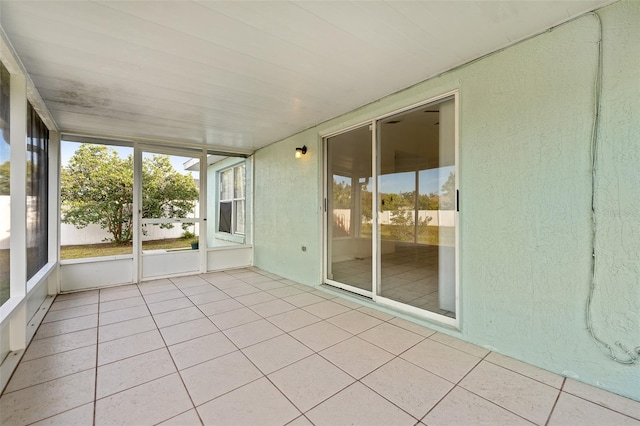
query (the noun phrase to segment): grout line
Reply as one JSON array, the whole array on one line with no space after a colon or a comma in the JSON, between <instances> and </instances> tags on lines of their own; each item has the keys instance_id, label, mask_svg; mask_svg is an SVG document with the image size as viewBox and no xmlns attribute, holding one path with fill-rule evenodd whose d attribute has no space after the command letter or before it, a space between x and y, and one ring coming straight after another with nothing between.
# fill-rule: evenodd
<instances>
[{"instance_id":1,"label":"grout line","mask_svg":"<svg viewBox=\"0 0 640 426\"><path fill-rule=\"evenodd\" d=\"M550 411L544 424L546 426L548 425L554 411L559 400L560 396L562 392L562 388L563 388L567 378L563 378L562 384L557 394L552 407Z\"/></svg>"},{"instance_id":2,"label":"grout line","mask_svg":"<svg viewBox=\"0 0 640 426\"><path fill-rule=\"evenodd\" d=\"M161 338L164 345L164 349L168 354L175 369L175 373L177 373L180 380L183 386L183 388L187 395L192 405L192 409L195 409L196 407L191 395L189 392L178 367L173 357L170 352L164 336L160 333L158 325L153 315L151 315L152 319ZM195 410L201 423L204 424L200 416L199 411ZM168 280L173 284L174 281ZM165 421L169 419L165 419L161 421Z\"/></svg>"}]
</instances>

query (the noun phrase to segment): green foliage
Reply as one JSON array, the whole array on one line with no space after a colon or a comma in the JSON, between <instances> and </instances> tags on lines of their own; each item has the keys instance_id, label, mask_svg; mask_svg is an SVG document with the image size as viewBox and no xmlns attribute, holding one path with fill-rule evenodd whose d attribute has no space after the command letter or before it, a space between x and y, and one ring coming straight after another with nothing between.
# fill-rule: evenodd
<instances>
[{"instance_id":1,"label":"green foliage","mask_svg":"<svg viewBox=\"0 0 640 426\"><path fill-rule=\"evenodd\" d=\"M187 230L185 230L182 235L182 238L185 239L192 239L196 237L197 236L193 233Z\"/></svg>"},{"instance_id":2,"label":"green foliage","mask_svg":"<svg viewBox=\"0 0 640 426\"><path fill-rule=\"evenodd\" d=\"M336 209L351 209L351 185L345 182L337 182L334 177L333 182L332 194L333 208Z\"/></svg>"},{"instance_id":3,"label":"green foliage","mask_svg":"<svg viewBox=\"0 0 640 426\"><path fill-rule=\"evenodd\" d=\"M175 171L168 156L162 155L153 155L153 157L145 159L142 166L143 182L143 193L142 208L144 218L184 218L193 210L198 199L198 190L191 175L184 175ZM171 227L171 225L161 225L161 227Z\"/></svg>"},{"instance_id":4,"label":"green foliage","mask_svg":"<svg viewBox=\"0 0 640 426\"><path fill-rule=\"evenodd\" d=\"M72 224L81 229L90 224L96 224L110 233L112 237L107 240L126 245L133 238L133 159L131 155L121 159L115 150L102 145L82 144L70 159L67 167L61 170L62 222ZM143 161L143 218L184 218L194 207L198 198L198 191L191 175L183 175L174 170L167 156L156 155Z\"/></svg>"},{"instance_id":5,"label":"green foliage","mask_svg":"<svg viewBox=\"0 0 640 426\"><path fill-rule=\"evenodd\" d=\"M456 195L455 186L455 173L451 172L446 182L442 185L441 189L440 204L440 210L453 210L455 207L455 193Z\"/></svg>"},{"instance_id":6,"label":"green foliage","mask_svg":"<svg viewBox=\"0 0 640 426\"><path fill-rule=\"evenodd\" d=\"M11 162L7 161L0 165L0 195L10 195L10 163Z\"/></svg>"}]
</instances>

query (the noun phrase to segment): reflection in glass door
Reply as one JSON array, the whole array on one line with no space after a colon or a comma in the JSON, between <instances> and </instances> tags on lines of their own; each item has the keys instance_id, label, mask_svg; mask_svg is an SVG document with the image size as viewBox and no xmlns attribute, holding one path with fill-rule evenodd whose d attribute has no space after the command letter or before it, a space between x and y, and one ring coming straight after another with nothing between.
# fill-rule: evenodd
<instances>
[{"instance_id":1,"label":"reflection in glass door","mask_svg":"<svg viewBox=\"0 0 640 426\"><path fill-rule=\"evenodd\" d=\"M455 107L453 97L433 104L419 107L378 121L378 221L380 240L380 285L376 294L386 299L416 308L455 318L456 314L456 176Z\"/></svg>"},{"instance_id":2,"label":"reflection in glass door","mask_svg":"<svg viewBox=\"0 0 640 426\"><path fill-rule=\"evenodd\" d=\"M326 217L327 241L326 253L327 265L327 282L357 293L370 296L372 291L372 159L372 140L370 126L366 125L326 139L327 177L327 213Z\"/></svg>"},{"instance_id":3,"label":"reflection in glass door","mask_svg":"<svg viewBox=\"0 0 640 426\"><path fill-rule=\"evenodd\" d=\"M148 152L142 152L142 181L140 222L141 228L141 280L159 276L167 276L200 271L200 243L199 239L200 221L199 206L200 158L197 154L192 157Z\"/></svg>"}]
</instances>

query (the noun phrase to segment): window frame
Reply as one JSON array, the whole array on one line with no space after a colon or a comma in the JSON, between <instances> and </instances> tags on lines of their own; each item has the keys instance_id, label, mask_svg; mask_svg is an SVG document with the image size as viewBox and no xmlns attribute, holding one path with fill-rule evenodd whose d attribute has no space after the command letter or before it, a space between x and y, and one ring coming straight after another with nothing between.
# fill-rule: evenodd
<instances>
[{"instance_id":1,"label":"window frame","mask_svg":"<svg viewBox=\"0 0 640 426\"><path fill-rule=\"evenodd\" d=\"M239 163L218 171L218 190L216 204L217 219L216 228L216 233L227 235L236 235L246 237L246 162ZM220 229L221 213L221 204L228 202L231 206L230 232L225 231ZM244 207L243 211L245 216L243 231L241 232L238 231L237 216L237 206L239 202L243 203ZM236 169L243 169L242 173L244 177L242 192L242 196L237 196L235 189L236 187ZM230 173L231 178L229 184L229 188L226 188L223 178L224 173ZM231 193L231 197L224 197L225 193Z\"/></svg>"}]
</instances>

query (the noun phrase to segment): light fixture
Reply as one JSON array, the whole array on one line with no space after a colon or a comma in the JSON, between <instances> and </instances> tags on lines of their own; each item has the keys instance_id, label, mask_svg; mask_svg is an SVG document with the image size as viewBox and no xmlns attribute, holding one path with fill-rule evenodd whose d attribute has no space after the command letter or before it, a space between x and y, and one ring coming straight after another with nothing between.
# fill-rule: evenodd
<instances>
[{"instance_id":1,"label":"light fixture","mask_svg":"<svg viewBox=\"0 0 640 426\"><path fill-rule=\"evenodd\" d=\"M301 147L296 148L295 154L295 158L297 159L302 157L302 155L305 155L307 151L307 148L305 144L304 146L300 148Z\"/></svg>"}]
</instances>

